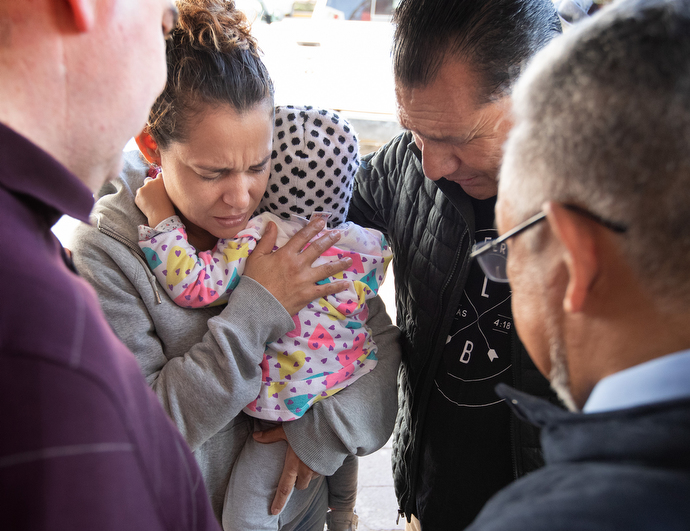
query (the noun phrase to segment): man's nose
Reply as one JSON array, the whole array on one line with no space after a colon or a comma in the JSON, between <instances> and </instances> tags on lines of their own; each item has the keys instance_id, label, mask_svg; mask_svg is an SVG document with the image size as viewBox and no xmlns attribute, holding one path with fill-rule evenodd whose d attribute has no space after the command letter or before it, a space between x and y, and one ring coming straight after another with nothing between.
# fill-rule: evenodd
<instances>
[{"instance_id":1,"label":"man's nose","mask_svg":"<svg viewBox=\"0 0 690 531\"><path fill-rule=\"evenodd\" d=\"M438 180L443 177L454 174L462 162L451 152L450 148L439 142L428 141L424 141L420 147L422 154L422 166L426 177L434 181Z\"/></svg>"}]
</instances>

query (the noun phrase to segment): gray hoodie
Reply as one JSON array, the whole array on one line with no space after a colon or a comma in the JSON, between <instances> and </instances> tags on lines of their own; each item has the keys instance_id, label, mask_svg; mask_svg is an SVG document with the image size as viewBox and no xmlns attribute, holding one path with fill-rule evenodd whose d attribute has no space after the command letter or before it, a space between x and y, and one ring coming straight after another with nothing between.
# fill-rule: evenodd
<instances>
[{"instance_id":1,"label":"gray hoodie","mask_svg":"<svg viewBox=\"0 0 690 531\"><path fill-rule=\"evenodd\" d=\"M250 278L242 278L225 307L187 309L177 306L159 287L138 246L137 226L147 221L134 202L135 192L143 183L148 167L137 151L125 154L124 168L119 178L103 187L91 216L91 225L82 224L76 231L72 251L77 269L95 288L106 316L116 333L135 355L148 382L193 451L201 469L216 517L220 517L231 468L246 439L253 432L252 421L241 410L256 397L261 381L261 362L265 344L294 329L293 319L270 293ZM366 455L382 447L392 432L397 408L396 379L400 356L398 330L391 322L380 299L370 301L369 325L373 331L378 350L379 363L374 371L328 399L318 403L302 418L283 425L290 444L300 459L316 473L332 476L348 454ZM298 515L301 509L289 505L304 502L310 496L293 496L286 511ZM310 490L325 488L325 482L314 480Z\"/></svg>"}]
</instances>

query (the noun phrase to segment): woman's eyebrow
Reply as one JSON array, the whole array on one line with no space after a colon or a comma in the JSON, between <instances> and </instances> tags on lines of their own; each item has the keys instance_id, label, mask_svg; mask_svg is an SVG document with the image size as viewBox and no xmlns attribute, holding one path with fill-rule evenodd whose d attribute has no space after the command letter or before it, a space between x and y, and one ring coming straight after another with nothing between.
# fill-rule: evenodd
<instances>
[{"instance_id":1,"label":"woman's eyebrow","mask_svg":"<svg viewBox=\"0 0 690 531\"><path fill-rule=\"evenodd\" d=\"M191 164L191 166L193 166L195 170L203 171L211 173L218 173L232 171L233 169L234 168L222 167L214 167L201 165Z\"/></svg>"},{"instance_id":2,"label":"woman's eyebrow","mask_svg":"<svg viewBox=\"0 0 690 531\"><path fill-rule=\"evenodd\" d=\"M266 165L269 161L271 157L271 154L269 154L260 162L251 166L252 167L260 167Z\"/></svg>"},{"instance_id":3,"label":"woman's eyebrow","mask_svg":"<svg viewBox=\"0 0 690 531\"><path fill-rule=\"evenodd\" d=\"M205 171L211 173L222 173L235 171L235 168L231 167L218 167L206 166L202 164L194 164L190 164L196 169L201 171ZM257 163L248 167L253 168L263 166L267 164L271 158L271 154L268 154L264 159Z\"/></svg>"}]
</instances>

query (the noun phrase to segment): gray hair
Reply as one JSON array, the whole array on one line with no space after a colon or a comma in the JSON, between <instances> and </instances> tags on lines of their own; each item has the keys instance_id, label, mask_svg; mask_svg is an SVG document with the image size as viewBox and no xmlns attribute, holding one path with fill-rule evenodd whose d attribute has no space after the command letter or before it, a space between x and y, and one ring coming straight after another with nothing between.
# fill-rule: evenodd
<instances>
[{"instance_id":1,"label":"gray hair","mask_svg":"<svg viewBox=\"0 0 690 531\"><path fill-rule=\"evenodd\" d=\"M690 277L688 273L690 257L690 3L686 0L630 0L611 6L556 40L538 55L513 91L515 126L509 137L500 178L500 194L518 220L536 212L544 201L553 200L578 204L606 219L629 226L628 232L620 237L621 249L629 264L657 301L664 305L690 301Z\"/></svg>"},{"instance_id":2,"label":"gray hair","mask_svg":"<svg viewBox=\"0 0 690 531\"><path fill-rule=\"evenodd\" d=\"M527 61L553 37L561 31L560 23L552 0L403 0L396 9L394 19L396 26L393 51L393 65L396 81L407 87L413 88L427 85L433 82L442 64L448 57L468 62L480 77L479 99L486 101L498 98L508 93Z\"/></svg>"}]
</instances>

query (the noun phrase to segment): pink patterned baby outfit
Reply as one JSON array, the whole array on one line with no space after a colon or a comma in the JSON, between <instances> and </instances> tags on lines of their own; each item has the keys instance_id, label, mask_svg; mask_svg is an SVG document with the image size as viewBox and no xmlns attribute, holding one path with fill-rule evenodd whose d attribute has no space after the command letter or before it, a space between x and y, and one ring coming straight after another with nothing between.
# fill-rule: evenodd
<instances>
[{"instance_id":1,"label":"pink patterned baby outfit","mask_svg":"<svg viewBox=\"0 0 690 531\"><path fill-rule=\"evenodd\" d=\"M251 416L274 421L285 421L300 418L312 404L339 391L373 369L376 364L375 346L366 323L368 312L366 301L376 296L392 254L384 236L379 232L347 222L339 226L342 236L336 247L331 247L314 264L318 265L349 255L353 263L349 269L324 281L349 280L348 290L313 302L294 316L295 330L267 345L262 363L262 387L257 399L243 410ZM262 236L269 221L274 221L278 227L277 247L282 247L307 221L296 216L287 220L270 213L263 213L251 219L247 227L230 240L221 239L212 251L198 253L188 242L184 226L177 215L165 220L154 229L140 225L140 245L152 270L171 298L180 306L196 308L225 303L242 275L245 261Z\"/></svg>"}]
</instances>

